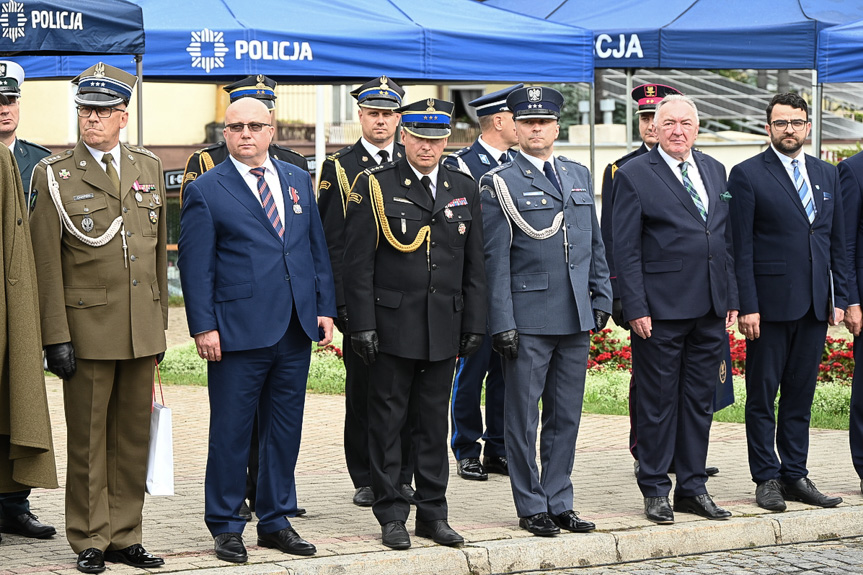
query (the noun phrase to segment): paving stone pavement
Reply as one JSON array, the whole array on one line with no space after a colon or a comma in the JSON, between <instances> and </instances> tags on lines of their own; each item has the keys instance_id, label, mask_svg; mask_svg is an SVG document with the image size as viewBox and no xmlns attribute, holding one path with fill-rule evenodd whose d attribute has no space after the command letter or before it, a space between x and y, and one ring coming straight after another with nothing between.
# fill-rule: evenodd
<instances>
[{"instance_id":1,"label":"paving stone pavement","mask_svg":"<svg viewBox=\"0 0 863 575\"><path fill-rule=\"evenodd\" d=\"M291 521L298 532L319 549L315 558L296 558L256 546L254 520L244 532L251 563L240 567L216 560L203 518L203 484L207 449L208 413L207 389L203 387L165 386L166 404L173 409L176 495L171 497L147 497L144 509L143 544L150 551L166 558L166 566L152 571L162 573L219 568L219 572L336 574L371 573L487 574L596 565L683 554L827 539L843 536L863 536L863 497L851 463L847 431L811 430L810 477L823 492L842 496L846 503L827 511L791 501L785 514L769 514L756 506L747 467L744 427L739 424L714 423L708 462L721 470L707 485L717 502L735 513L730 521L712 522L681 512L672 526L655 526L643 517L642 498L633 477L632 459L627 449L628 417L585 415L582 420L573 474L575 509L597 524L597 532L536 539L518 528L508 477L492 474L487 482L464 481L456 475L454 459L450 455L449 522L468 542L463 549L443 548L426 539L412 536L413 546L409 551L390 551L381 545L379 528L370 509L352 505L353 488L345 466L342 443L344 396L307 395L301 450L297 467L297 488L300 505L308 509L308 516ZM64 494L62 490L35 490L30 500L35 515L58 528L58 535L50 540L32 540L5 534L0 547L0 575L56 573L62 575L75 573L74 556L64 536ZM46 381L61 485L65 485L66 439L61 383L52 377ZM169 339L171 346L188 342L182 315L173 308ZM109 572L122 574L141 570L110 563ZM413 533L413 516L407 526Z\"/></svg>"}]
</instances>

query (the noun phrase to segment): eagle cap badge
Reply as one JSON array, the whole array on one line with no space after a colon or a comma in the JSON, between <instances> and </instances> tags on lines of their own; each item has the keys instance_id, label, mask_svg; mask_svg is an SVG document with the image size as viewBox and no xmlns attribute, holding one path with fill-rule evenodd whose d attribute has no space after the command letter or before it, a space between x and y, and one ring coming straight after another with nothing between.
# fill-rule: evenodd
<instances>
[{"instance_id":1,"label":"eagle cap badge","mask_svg":"<svg viewBox=\"0 0 863 575\"><path fill-rule=\"evenodd\" d=\"M542 88L537 87L528 89L528 100L532 102L538 102L542 100Z\"/></svg>"}]
</instances>

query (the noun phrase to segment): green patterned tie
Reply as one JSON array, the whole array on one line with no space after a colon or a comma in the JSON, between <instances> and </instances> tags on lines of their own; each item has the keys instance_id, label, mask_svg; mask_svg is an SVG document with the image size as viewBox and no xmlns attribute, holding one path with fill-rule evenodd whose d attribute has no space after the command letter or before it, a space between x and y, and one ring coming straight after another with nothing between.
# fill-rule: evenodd
<instances>
[{"instance_id":1,"label":"green patterned tie","mask_svg":"<svg viewBox=\"0 0 863 575\"><path fill-rule=\"evenodd\" d=\"M679 166L681 170L684 187L691 197L699 213L705 222L707 218L707 212L697 191L688 175L688 170L689 162L681 162Z\"/></svg>"},{"instance_id":2,"label":"green patterned tie","mask_svg":"<svg viewBox=\"0 0 863 575\"><path fill-rule=\"evenodd\" d=\"M113 165L113 157L111 153L105 153L102 157L102 162L106 164L106 172L113 185L116 192L119 193L120 191L120 180L117 172Z\"/></svg>"}]
</instances>

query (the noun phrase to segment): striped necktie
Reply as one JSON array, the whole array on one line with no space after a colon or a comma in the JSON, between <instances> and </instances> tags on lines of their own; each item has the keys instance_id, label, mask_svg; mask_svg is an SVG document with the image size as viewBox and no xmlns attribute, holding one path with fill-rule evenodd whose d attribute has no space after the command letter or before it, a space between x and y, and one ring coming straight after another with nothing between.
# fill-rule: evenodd
<instances>
[{"instance_id":1,"label":"striped necktie","mask_svg":"<svg viewBox=\"0 0 863 575\"><path fill-rule=\"evenodd\" d=\"M808 185L800 172L799 168L798 159L792 160L793 171L793 175L797 191L810 223L814 222L815 212L814 199Z\"/></svg>"},{"instance_id":2,"label":"striped necktie","mask_svg":"<svg viewBox=\"0 0 863 575\"><path fill-rule=\"evenodd\" d=\"M278 213L272 193L264 177L265 169L261 167L249 169L250 171L257 179L257 189L262 201L263 208L270 222L280 238L283 238L284 232L283 226Z\"/></svg>"},{"instance_id":3,"label":"striped necktie","mask_svg":"<svg viewBox=\"0 0 863 575\"><path fill-rule=\"evenodd\" d=\"M681 170L684 187L691 197L699 213L705 222L707 218L707 212L698 193L689 177L688 172L689 162L680 162L679 166Z\"/></svg>"}]
</instances>

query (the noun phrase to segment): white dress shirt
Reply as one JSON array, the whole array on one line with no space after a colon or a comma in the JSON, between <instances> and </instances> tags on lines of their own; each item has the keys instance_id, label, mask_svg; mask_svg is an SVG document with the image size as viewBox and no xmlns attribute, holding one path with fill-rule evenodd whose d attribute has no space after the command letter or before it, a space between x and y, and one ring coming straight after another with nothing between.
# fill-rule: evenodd
<instances>
[{"instance_id":1,"label":"white dress shirt","mask_svg":"<svg viewBox=\"0 0 863 575\"><path fill-rule=\"evenodd\" d=\"M709 213L709 202L706 187L700 175L697 165L690 152L684 161L688 162L687 174L700 198L706 213ZM677 180L683 185L683 178L682 171L680 167L681 161L672 157L663 150L661 146L658 146L659 153L668 165L674 174Z\"/></svg>"},{"instance_id":2,"label":"white dress shirt","mask_svg":"<svg viewBox=\"0 0 863 575\"><path fill-rule=\"evenodd\" d=\"M261 167L265 168L264 178L273 196L273 199L284 228L285 222L284 195L280 183L279 177L269 156L268 155ZM248 186L254 197L263 208L263 200L258 191L258 177L251 173L251 167L237 160L232 156L228 156Z\"/></svg>"}]
</instances>

